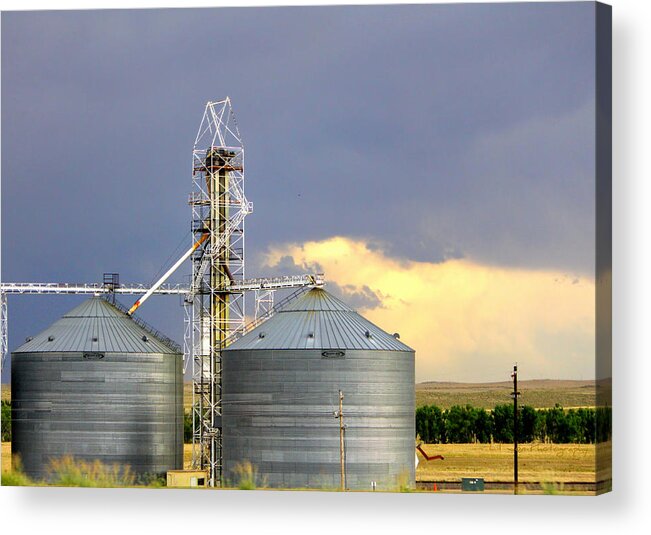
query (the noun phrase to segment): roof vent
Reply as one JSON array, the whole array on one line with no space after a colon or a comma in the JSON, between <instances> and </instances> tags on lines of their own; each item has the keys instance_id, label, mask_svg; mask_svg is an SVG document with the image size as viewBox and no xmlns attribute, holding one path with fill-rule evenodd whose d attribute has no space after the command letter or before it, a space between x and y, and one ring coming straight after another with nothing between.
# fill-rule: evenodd
<instances>
[{"instance_id":1,"label":"roof vent","mask_svg":"<svg viewBox=\"0 0 651 535\"><path fill-rule=\"evenodd\" d=\"M314 338L314 334L313 332L309 332L307 336L309 337L307 338Z\"/></svg>"},{"instance_id":2,"label":"roof vent","mask_svg":"<svg viewBox=\"0 0 651 535\"><path fill-rule=\"evenodd\" d=\"M52 335L48 336L48 341L52 341L56 338Z\"/></svg>"},{"instance_id":3,"label":"roof vent","mask_svg":"<svg viewBox=\"0 0 651 535\"><path fill-rule=\"evenodd\" d=\"M92 338L92 342L98 342L98 338L97 336L93 336Z\"/></svg>"},{"instance_id":4,"label":"roof vent","mask_svg":"<svg viewBox=\"0 0 651 535\"><path fill-rule=\"evenodd\" d=\"M144 336L143 334L142 339L144 342L148 342L149 339L148 338L145 334Z\"/></svg>"},{"instance_id":5,"label":"roof vent","mask_svg":"<svg viewBox=\"0 0 651 535\"><path fill-rule=\"evenodd\" d=\"M400 334L396 332L394 334L393 332L393 337L396 339L400 339Z\"/></svg>"},{"instance_id":6,"label":"roof vent","mask_svg":"<svg viewBox=\"0 0 651 535\"><path fill-rule=\"evenodd\" d=\"M366 338L369 338L369 340L372 336L370 332L370 331L367 330L365 333Z\"/></svg>"},{"instance_id":7,"label":"roof vent","mask_svg":"<svg viewBox=\"0 0 651 535\"><path fill-rule=\"evenodd\" d=\"M259 334L259 338L261 339L265 337L266 335L266 333L264 332L260 332Z\"/></svg>"},{"instance_id":8,"label":"roof vent","mask_svg":"<svg viewBox=\"0 0 651 535\"><path fill-rule=\"evenodd\" d=\"M32 341L33 339L34 338L30 336L26 338L25 341L26 343Z\"/></svg>"}]
</instances>

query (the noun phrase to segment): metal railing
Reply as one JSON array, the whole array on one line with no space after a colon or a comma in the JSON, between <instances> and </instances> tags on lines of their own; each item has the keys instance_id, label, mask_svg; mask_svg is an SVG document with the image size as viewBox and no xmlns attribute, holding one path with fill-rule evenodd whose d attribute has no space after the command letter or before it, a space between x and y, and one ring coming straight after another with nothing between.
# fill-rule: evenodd
<instances>
[{"instance_id":1,"label":"metal railing","mask_svg":"<svg viewBox=\"0 0 651 535\"><path fill-rule=\"evenodd\" d=\"M129 317L138 325L151 335L178 353L183 353L182 347L179 344L156 329L140 317L133 314L129 316L128 314L128 309L117 300L112 300L110 295L101 295L100 297L107 302Z\"/></svg>"}]
</instances>

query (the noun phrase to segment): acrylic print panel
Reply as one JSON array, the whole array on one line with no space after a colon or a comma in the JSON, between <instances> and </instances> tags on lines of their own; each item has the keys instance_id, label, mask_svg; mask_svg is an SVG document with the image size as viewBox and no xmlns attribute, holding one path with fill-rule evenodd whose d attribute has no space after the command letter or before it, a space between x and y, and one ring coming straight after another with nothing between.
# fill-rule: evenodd
<instances>
[{"instance_id":1,"label":"acrylic print panel","mask_svg":"<svg viewBox=\"0 0 651 535\"><path fill-rule=\"evenodd\" d=\"M599 494L611 489L611 176L610 7L596 2L540 3L6 12L2 14L3 85L2 484L233 489L297 489L376 492L562 494Z\"/></svg>"}]
</instances>

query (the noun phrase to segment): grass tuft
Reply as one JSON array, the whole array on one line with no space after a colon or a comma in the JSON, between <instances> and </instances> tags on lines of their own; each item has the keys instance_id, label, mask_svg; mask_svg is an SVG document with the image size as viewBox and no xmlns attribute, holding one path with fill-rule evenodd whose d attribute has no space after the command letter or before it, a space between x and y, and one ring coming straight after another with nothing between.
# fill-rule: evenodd
<instances>
[{"instance_id":1,"label":"grass tuft","mask_svg":"<svg viewBox=\"0 0 651 535\"><path fill-rule=\"evenodd\" d=\"M257 488L264 488L266 482L262 481L258 481L258 475L257 468L250 461L244 461L237 464L234 468L234 472L237 478L237 488L241 490L254 490Z\"/></svg>"},{"instance_id":2,"label":"grass tuft","mask_svg":"<svg viewBox=\"0 0 651 535\"><path fill-rule=\"evenodd\" d=\"M79 460L71 456L65 456L51 461L48 467L48 471L50 484L58 486L81 487L125 487L134 486L136 479L129 466L111 465L104 464L98 460L92 461Z\"/></svg>"},{"instance_id":3,"label":"grass tuft","mask_svg":"<svg viewBox=\"0 0 651 535\"><path fill-rule=\"evenodd\" d=\"M34 486L35 482L30 479L23 471L22 464L19 456L14 454L12 461L12 468L2 471L1 480L1 486Z\"/></svg>"},{"instance_id":4,"label":"grass tuft","mask_svg":"<svg viewBox=\"0 0 651 535\"><path fill-rule=\"evenodd\" d=\"M547 482L541 482L541 487L543 491L543 494L548 495L556 495L564 493L564 484L561 482L545 481Z\"/></svg>"},{"instance_id":5,"label":"grass tuft","mask_svg":"<svg viewBox=\"0 0 651 535\"><path fill-rule=\"evenodd\" d=\"M396 478L396 482L397 486L396 491L403 493L409 493L415 491L414 487L410 483L410 475L408 470L403 470Z\"/></svg>"}]
</instances>

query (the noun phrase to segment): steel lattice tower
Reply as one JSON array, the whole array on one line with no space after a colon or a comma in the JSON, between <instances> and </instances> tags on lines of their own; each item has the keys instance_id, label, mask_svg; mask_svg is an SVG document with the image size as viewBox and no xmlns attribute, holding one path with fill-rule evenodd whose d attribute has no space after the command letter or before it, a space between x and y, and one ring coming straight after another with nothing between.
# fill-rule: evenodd
<instances>
[{"instance_id":1,"label":"steel lattice tower","mask_svg":"<svg viewBox=\"0 0 651 535\"><path fill-rule=\"evenodd\" d=\"M252 211L252 205L244 196L244 149L229 97L220 101L207 103L194 146L192 161L192 190L189 201L192 211L193 242L208 234L208 237L192 256L192 275L191 290L188 301L185 347L191 354L193 385L193 464L195 468L208 469L210 484L217 487L221 482L221 418L222 414L221 353L227 338L245 327L245 292L231 290L231 284L244 280L244 217Z\"/></svg>"}]
</instances>

